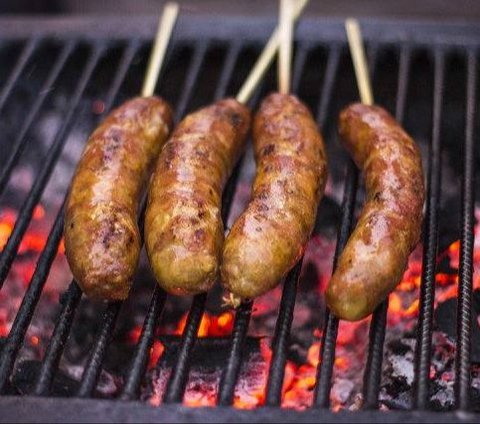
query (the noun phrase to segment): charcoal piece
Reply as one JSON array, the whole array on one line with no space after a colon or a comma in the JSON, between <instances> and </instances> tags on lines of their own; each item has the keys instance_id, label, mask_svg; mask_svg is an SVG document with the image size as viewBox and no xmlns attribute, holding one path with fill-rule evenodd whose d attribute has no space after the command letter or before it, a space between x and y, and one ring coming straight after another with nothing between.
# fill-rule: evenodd
<instances>
[{"instance_id":1,"label":"charcoal piece","mask_svg":"<svg viewBox=\"0 0 480 424\"><path fill-rule=\"evenodd\" d=\"M222 369L227 360L230 349L230 338L210 337L208 338L200 338L196 341L195 348L191 357L191 369L195 368L202 369L206 371L210 371L218 369ZM164 352L157 367L171 368L177 365L178 359L178 351L180 347L181 338L174 336L162 336L160 339L165 348ZM244 357L247 358L252 353L260 351L260 339L248 337L245 342Z\"/></svg>"},{"instance_id":2,"label":"charcoal piece","mask_svg":"<svg viewBox=\"0 0 480 424\"><path fill-rule=\"evenodd\" d=\"M12 381L12 385L19 394L28 394L32 392L42 363L38 361L27 360L20 363L16 368ZM67 397L72 395L78 391L79 382L69 377L60 371L59 370L56 374L52 384L51 395L61 397Z\"/></svg>"},{"instance_id":3,"label":"charcoal piece","mask_svg":"<svg viewBox=\"0 0 480 424\"><path fill-rule=\"evenodd\" d=\"M457 322L457 317L456 313L457 305L457 298L452 298L438 305L435 311L435 321L438 328L446 334L452 341L456 342ZM472 349L472 354L471 359L473 363L480 364L480 326L478 320L480 313L480 290L475 290L473 294L472 303L472 339L471 343Z\"/></svg>"}]
</instances>

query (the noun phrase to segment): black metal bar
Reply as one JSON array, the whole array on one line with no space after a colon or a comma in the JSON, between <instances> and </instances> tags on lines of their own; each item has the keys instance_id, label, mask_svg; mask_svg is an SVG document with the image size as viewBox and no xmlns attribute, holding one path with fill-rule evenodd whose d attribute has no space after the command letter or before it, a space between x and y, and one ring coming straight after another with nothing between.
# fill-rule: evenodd
<instances>
[{"instance_id":1,"label":"black metal bar","mask_svg":"<svg viewBox=\"0 0 480 424\"><path fill-rule=\"evenodd\" d=\"M471 383L471 351L472 329L472 289L474 233L475 175L474 163L475 157L474 127L475 117L475 107L477 84L477 60L475 51L469 51L467 61L466 114L464 156L464 169L462 181L462 229L460 247L459 288L457 311L457 336L455 366L455 406L462 410L470 409Z\"/></svg>"},{"instance_id":2,"label":"black metal bar","mask_svg":"<svg viewBox=\"0 0 480 424\"><path fill-rule=\"evenodd\" d=\"M38 45L38 39L34 38L30 38L24 47L16 63L4 85L0 93L0 111L2 111L7 99L10 95L14 88L17 81Z\"/></svg>"},{"instance_id":3,"label":"black metal bar","mask_svg":"<svg viewBox=\"0 0 480 424\"><path fill-rule=\"evenodd\" d=\"M58 212L44 248L37 263L37 265L19 309L7 339L5 342L0 359L0 394L4 389L7 381L11 373L16 356L19 350L31 321L34 311L39 300L51 266L56 256L63 232L63 216L64 210L62 206ZM124 76L137 48L132 45L127 49L119 69L117 76ZM115 78L112 87L116 93L119 88L119 78ZM106 97L110 99L114 96L110 94Z\"/></svg>"},{"instance_id":4,"label":"black metal bar","mask_svg":"<svg viewBox=\"0 0 480 424\"><path fill-rule=\"evenodd\" d=\"M300 44L297 49L295 53L295 58L293 68L292 76L291 89L292 93L297 93L301 82L301 78L302 78L306 60L309 52L309 46L304 44Z\"/></svg>"},{"instance_id":5,"label":"black metal bar","mask_svg":"<svg viewBox=\"0 0 480 424\"><path fill-rule=\"evenodd\" d=\"M324 80L322 87L322 93L317 109L317 114L316 118L318 123L323 126L325 122L328 115L328 111L330 100L332 96L332 92L335 82L336 75L338 68L340 59L341 49L340 45L334 44L331 49L329 53L326 68Z\"/></svg>"},{"instance_id":6,"label":"black metal bar","mask_svg":"<svg viewBox=\"0 0 480 424\"><path fill-rule=\"evenodd\" d=\"M272 342L272 356L270 364L267 382L265 402L267 406L276 406L280 405L287 357L287 351L294 311L298 281L303 262L303 257L288 274L285 280L282 295L278 317ZM304 64L307 56L307 49L300 47L295 58L292 86L292 91L296 92L300 83Z\"/></svg>"},{"instance_id":7,"label":"black metal bar","mask_svg":"<svg viewBox=\"0 0 480 424\"><path fill-rule=\"evenodd\" d=\"M233 73L235 64L236 64L241 50L241 43L238 41L236 41L231 44L229 48L224 62L222 71L218 81L214 95L214 99L218 100L224 97L227 91L228 85L230 83L231 77Z\"/></svg>"},{"instance_id":8,"label":"black metal bar","mask_svg":"<svg viewBox=\"0 0 480 424\"><path fill-rule=\"evenodd\" d=\"M137 397L140 386L148 361L149 352L154 340L154 333L164 306L166 294L156 285L143 326L139 341L135 350L131 365L121 397L122 400L129 400ZM196 52L192 60L189 75L190 80L184 86L176 115L178 121L184 114L197 80L207 49L208 45L204 43L197 47ZM184 374L177 377L181 385L188 376L188 365L190 353L194 343L203 312L204 307L200 308L202 299L196 296L193 303L197 302L196 317L192 317L190 326L196 326L196 330L192 328L189 329L187 324L182 341L182 346L184 358L183 362L184 366L179 372ZM215 101L224 96L239 53L239 47L233 45L226 56L215 95ZM232 189L230 181L226 188L227 199L224 198L224 205L230 205L233 195L228 195ZM187 330L193 333L195 337L186 339ZM232 178L235 182L239 172L234 171ZM224 211L230 207L228 206L221 211L224 218Z\"/></svg>"},{"instance_id":9,"label":"black metal bar","mask_svg":"<svg viewBox=\"0 0 480 424\"><path fill-rule=\"evenodd\" d=\"M30 281L28 288L17 313L8 336L3 346L0 358L0 394L4 392L14 365L19 350L23 342L27 330L46 281L51 266L55 258L63 232L63 206L58 214L53 227L49 235Z\"/></svg>"},{"instance_id":10,"label":"black metal bar","mask_svg":"<svg viewBox=\"0 0 480 424\"><path fill-rule=\"evenodd\" d=\"M62 122L62 126L58 132L55 139L47 153L43 167L37 176L33 185L27 197L21 207L18 216L11 234L0 256L0 289L6 278L17 253L20 243L30 222L35 207L38 203L53 171L54 166L63 148L66 137L73 123L75 115L83 93L100 58L103 51L103 47L94 47L86 64L71 100L68 110Z\"/></svg>"},{"instance_id":11,"label":"black metal bar","mask_svg":"<svg viewBox=\"0 0 480 424\"><path fill-rule=\"evenodd\" d=\"M398 82L395 111L395 115L396 119L399 123L403 123L404 119L406 101L407 95L407 91L409 80L409 76L410 64L412 55L412 51L410 46L407 45L401 48L398 81Z\"/></svg>"},{"instance_id":12,"label":"black metal bar","mask_svg":"<svg viewBox=\"0 0 480 424\"><path fill-rule=\"evenodd\" d=\"M234 393L236 384L242 363L243 351L247 335L251 314L253 302L250 301L246 302L242 302L236 312L234 324L231 337L231 344L225 368L223 370L219 386L218 399L218 404L224 406L228 406L232 404L234 397Z\"/></svg>"},{"instance_id":13,"label":"black metal bar","mask_svg":"<svg viewBox=\"0 0 480 424\"><path fill-rule=\"evenodd\" d=\"M188 315L186 324L178 354L178 358L176 366L172 369L172 373L168 383L164 400L165 403L178 403L182 401L187 383L190 366L191 353L192 353L197 337L198 330L204 311L207 295L205 292L194 297L190 311Z\"/></svg>"},{"instance_id":14,"label":"black metal bar","mask_svg":"<svg viewBox=\"0 0 480 424\"><path fill-rule=\"evenodd\" d=\"M27 135L41 108L44 102L52 92L52 88L65 65L68 59L75 47L75 42L71 41L65 44L58 56L40 90L22 126L13 142L10 150L10 154L5 164L2 168L0 175L0 198L4 193L12 171L18 160L28 140Z\"/></svg>"},{"instance_id":15,"label":"black metal bar","mask_svg":"<svg viewBox=\"0 0 480 424\"><path fill-rule=\"evenodd\" d=\"M82 296L82 292L76 282L72 281L67 291L62 297L61 301L62 305L62 309L56 323L53 333L51 337L34 387L33 394L40 396L45 396L49 394L51 385L68 337L70 332L77 306Z\"/></svg>"},{"instance_id":16,"label":"black metal bar","mask_svg":"<svg viewBox=\"0 0 480 424\"><path fill-rule=\"evenodd\" d=\"M186 388L190 366L191 353L193 352L198 330L204 310L207 294L199 294L194 297L187 321L179 351L177 365L173 370L170 378L168 382L164 400L165 403L174 403L181 402ZM222 218L227 217L233 199L233 195L227 198L223 203ZM225 190L228 193L236 184L236 179L238 176L238 172L234 172ZM230 66L229 60L224 61L224 74L228 72L233 72L233 66ZM217 91L216 95L223 97L225 93ZM224 75L220 78L230 79ZM228 84L224 84L225 90Z\"/></svg>"},{"instance_id":17,"label":"black metal bar","mask_svg":"<svg viewBox=\"0 0 480 424\"><path fill-rule=\"evenodd\" d=\"M378 409L378 399L380 387L385 337L388 306L388 299L378 306L373 315L369 333L369 348L363 381L363 409ZM403 118L405 106L409 75L409 69L411 56L411 52L409 46L404 46L401 50L399 67L397 91L396 114L397 121L401 123Z\"/></svg>"},{"instance_id":18,"label":"black metal bar","mask_svg":"<svg viewBox=\"0 0 480 424\"><path fill-rule=\"evenodd\" d=\"M381 376L383 357L383 350L385 338L386 323L388 307L388 298L378 306L373 314L369 332L369 349L363 379L363 400L362 409L378 409L378 398L380 387Z\"/></svg>"},{"instance_id":19,"label":"black metal bar","mask_svg":"<svg viewBox=\"0 0 480 424\"><path fill-rule=\"evenodd\" d=\"M193 91L196 85L201 68L205 58L208 47L208 42L200 42L195 48L189 68L189 72L183 88L182 93L176 106L175 118L175 122L179 122L183 117L188 106Z\"/></svg>"},{"instance_id":20,"label":"black metal bar","mask_svg":"<svg viewBox=\"0 0 480 424\"><path fill-rule=\"evenodd\" d=\"M325 325L322 337L321 346L320 360L318 368L314 396L314 406L324 408L328 408L330 403L330 394L335 356L336 341L339 321L327 308L326 312ZM353 219L358 181L358 170L352 161L349 161L347 168L347 173L342 204L342 216L337 241L334 258L333 269L335 270L337 263L339 257L348 240L353 223Z\"/></svg>"},{"instance_id":21,"label":"black metal bar","mask_svg":"<svg viewBox=\"0 0 480 424\"><path fill-rule=\"evenodd\" d=\"M138 40L134 40L129 42L124 51L120 60L116 71L111 84L107 93L105 97L105 104L104 111L98 120L101 121L109 112L112 108L115 101L116 97L120 90L121 86L124 81L128 71L130 67L141 44Z\"/></svg>"},{"instance_id":22,"label":"black metal bar","mask_svg":"<svg viewBox=\"0 0 480 424\"><path fill-rule=\"evenodd\" d=\"M419 317L416 351L414 393L414 407L418 409L427 409L429 404L429 395L433 314L434 306L436 265L438 230L438 207L440 203L440 197L441 181L440 177L441 165L441 139L440 135L441 127L442 105L444 85L444 54L443 50L437 50L435 54L433 108L433 120L432 137L430 146L427 188L427 197L425 221L423 261L420 296Z\"/></svg>"},{"instance_id":23,"label":"black metal bar","mask_svg":"<svg viewBox=\"0 0 480 424\"><path fill-rule=\"evenodd\" d=\"M66 294L61 313L52 336L43 361L34 391L36 395L47 395L53 379L54 373L57 367L67 339L69 335L73 319L82 293L80 289L73 280ZM108 91L105 100L105 111L102 117L110 110L137 50L138 50L139 43L135 41L129 43L123 54L118 67ZM62 223L57 224L63 226L63 218Z\"/></svg>"},{"instance_id":24,"label":"black metal bar","mask_svg":"<svg viewBox=\"0 0 480 424\"><path fill-rule=\"evenodd\" d=\"M150 305L144 322L140 338L136 346L122 392L120 399L126 401L136 399L138 396L142 378L147 367L149 352L154 340L156 328L160 319L161 313L163 310L166 298L166 293L157 286L154 290Z\"/></svg>"},{"instance_id":25,"label":"black metal bar","mask_svg":"<svg viewBox=\"0 0 480 424\"><path fill-rule=\"evenodd\" d=\"M285 282L278 316L275 329L274 337L272 343L272 357L269 369L266 392L265 402L267 406L279 406L281 401L281 397L287 357L287 350L294 310L298 281L303 261L303 257L290 272L287 277Z\"/></svg>"},{"instance_id":26,"label":"black metal bar","mask_svg":"<svg viewBox=\"0 0 480 424\"><path fill-rule=\"evenodd\" d=\"M325 326L323 331L319 366L318 365L316 382L314 392L314 406L328 408L330 399L331 380L333 371L333 366L335 358L335 348L338 329L338 319L326 309ZM352 161L348 161L347 172L342 205L342 218L338 235L336 248L334 258L333 268L335 269L338 258L348 239L351 230L358 182L358 172ZM339 63L341 51L341 46L334 45L329 55L326 71L323 84L322 93L318 109L317 118L320 125L323 125L328 115L329 99L331 98Z\"/></svg>"},{"instance_id":27,"label":"black metal bar","mask_svg":"<svg viewBox=\"0 0 480 424\"><path fill-rule=\"evenodd\" d=\"M101 371L105 353L109 342L113 334L113 330L121 307L123 302L113 302L108 305L102 319L102 324L94 345L94 347L91 352L83 373L79 389L77 393L77 397L90 397L97 384Z\"/></svg>"}]
</instances>

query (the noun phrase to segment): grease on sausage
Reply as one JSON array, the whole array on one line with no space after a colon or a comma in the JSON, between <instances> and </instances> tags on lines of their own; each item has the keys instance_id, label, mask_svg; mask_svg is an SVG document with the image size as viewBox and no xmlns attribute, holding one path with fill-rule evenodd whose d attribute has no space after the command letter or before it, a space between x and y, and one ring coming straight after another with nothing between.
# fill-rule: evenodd
<instances>
[{"instance_id":1,"label":"grease on sausage","mask_svg":"<svg viewBox=\"0 0 480 424\"><path fill-rule=\"evenodd\" d=\"M314 227L318 204L323 194L327 177L327 163L325 149L322 137L310 112L295 96L273 93L264 100L255 118L253 132L257 171L253 187L253 195L247 208L236 221L226 239L223 252L222 275L223 285L236 297L247 299L255 298L276 286L301 257Z\"/></svg>"},{"instance_id":2,"label":"grease on sausage","mask_svg":"<svg viewBox=\"0 0 480 424\"><path fill-rule=\"evenodd\" d=\"M375 307L383 301L399 282L407 265L408 257L418 242L421 233L422 213L424 198L424 180L420 152L414 141L386 111L379 107L359 104L352 104L340 113L339 132L343 143L360 169L364 172L367 200L363 208L356 227L338 261L338 265L329 284L326 295L328 305L337 317L351 321L362 319L374 311Z\"/></svg>"},{"instance_id":3,"label":"grease on sausage","mask_svg":"<svg viewBox=\"0 0 480 424\"><path fill-rule=\"evenodd\" d=\"M138 98L128 101L112 112L92 134L89 139L75 173L67 200L64 232L66 255L75 279L89 298L108 300L122 300L127 297L137 267L141 244L141 240L137 223L137 211L141 194L149 175L152 166L172 127L172 113L170 107L162 100L156 97Z\"/></svg>"},{"instance_id":4,"label":"grease on sausage","mask_svg":"<svg viewBox=\"0 0 480 424\"><path fill-rule=\"evenodd\" d=\"M226 99L188 115L178 126L160 154L150 187L145 225L145 236L147 251L153 271L160 286L168 292L177 295L194 294L206 291L211 287L217 278L224 236L224 231L221 216L221 197L224 186L242 150L250 121L250 114L247 108L235 100Z\"/></svg>"}]
</instances>

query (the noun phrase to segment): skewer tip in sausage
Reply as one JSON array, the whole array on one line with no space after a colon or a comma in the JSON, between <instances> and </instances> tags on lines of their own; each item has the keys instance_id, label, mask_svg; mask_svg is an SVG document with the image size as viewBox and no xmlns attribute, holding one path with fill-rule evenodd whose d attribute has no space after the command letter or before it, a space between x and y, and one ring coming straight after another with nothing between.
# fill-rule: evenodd
<instances>
[{"instance_id":1,"label":"skewer tip in sausage","mask_svg":"<svg viewBox=\"0 0 480 424\"><path fill-rule=\"evenodd\" d=\"M318 204L323 194L327 177L327 162L323 139L309 110L293 95L273 93L263 101L254 121L253 132L257 171L253 186L252 198L247 208L236 221L226 239L223 252L222 275L222 283L234 298L251 299L265 293L276 286L301 257L314 226Z\"/></svg>"},{"instance_id":2,"label":"skewer tip in sausage","mask_svg":"<svg viewBox=\"0 0 480 424\"><path fill-rule=\"evenodd\" d=\"M172 112L167 103L157 97L138 97L127 102L112 112L90 136L73 178L66 206L65 224L64 228L66 255L74 277L88 297L101 300L124 300L128 295L136 269L140 252L141 240L137 223L137 217L140 197L152 166L172 127Z\"/></svg>"},{"instance_id":3,"label":"skewer tip in sausage","mask_svg":"<svg viewBox=\"0 0 480 424\"><path fill-rule=\"evenodd\" d=\"M250 125L250 112L245 106L233 99L224 99L187 116L178 126L160 154L150 186L145 225L145 238L147 251L154 274L160 286L169 293L179 295L197 294L208 290L217 279L222 246L224 239L224 231L221 216L221 199L224 186L243 149L244 141Z\"/></svg>"},{"instance_id":4,"label":"skewer tip in sausage","mask_svg":"<svg viewBox=\"0 0 480 424\"><path fill-rule=\"evenodd\" d=\"M340 113L339 130L341 140L357 165L364 173L367 198L355 229L351 235L338 261L338 265L327 288L326 297L328 306L337 317L351 321L362 319L373 312L376 306L380 304L396 286L399 282L407 265L408 257L418 242L421 234L422 214L424 199L424 181L420 151L414 141L388 113L380 107L353 103Z\"/></svg>"}]
</instances>

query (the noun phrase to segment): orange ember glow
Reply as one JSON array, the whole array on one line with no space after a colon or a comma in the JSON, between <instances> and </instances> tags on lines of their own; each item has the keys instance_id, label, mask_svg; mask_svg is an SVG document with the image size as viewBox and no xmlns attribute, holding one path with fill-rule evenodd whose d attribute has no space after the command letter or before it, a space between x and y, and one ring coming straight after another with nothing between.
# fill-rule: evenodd
<instances>
[{"instance_id":1,"label":"orange ember glow","mask_svg":"<svg viewBox=\"0 0 480 424\"><path fill-rule=\"evenodd\" d=\"M234 316L230 310L217 316L212 315L206 312L204 314L200 323L197 335L199 337L218 337L227 336L232 331ZM176 329L173 334L181 336L185 328L188 317L188 313L185 313L180 320Z\"/></svg>"},{"instance_id":2,"label":"orange ember glow","mask_svg":"<svg viewBox=\"0 0 480 424\"><path fill-rule=\"evenodd\" d=\"M300 353L287 357L282 393L282 407L302 409L312 404L318 366L320 362L322 329L313 327L320 321L316 320L307 329L311 338L310 344L299 348ZM422 246L418 246L410 257L408 265L401 281L394 292L390 294L387 327L388 331L404 332L415 327L419 313L419 294L422 278ZM341 321L339 325L334 366L334 378L348 385L355 376L362 375L368 346L368 333L371 317L355 323ZM252 353L258 361L253 373L248 374L249 370L241 370L248 376L235 387L234 406L243 409L251 409L265 404L266 386L272 355L270 344L272 331L253 334L259 341L259 350ZM34 271L39 252L44 248L48 235L48 213L42 205L37 205L33 212L33 219L19 246L20 257L16 259L11 273L18 277L22 289L28 284ZM442 266L435 278L436 288L435 305L458 296L458 271L461 246L460 241L456 241L438 256ZM311 241L312 249L306 253L304 265L314 261L318 272L318 280L313 289L313 294L323 292L331 274L331 260L324 252L335 244L328 239L317 236ZM199 338L211 337L230 338L236 315L231 311L225 311L217 315L207 312L202 317L197 334ZM256 322L263 322L258 327L262 329L275 326L272 318L278 311L282 290L278 288L256 300L253 307L251 332ZM218 380L216 384L211 383L208 389L199 384L190 384L185 395L184 404L191 406L213 406L217 402ZM7 337L24 292L18 289L20 293L15 300L9 303L10 309L0 308L0 337ZM15 225L17 214L13 209L3 209L0 213L0 251L6 245ZM188 318L188 311L176 324L159 328L157 335L183 335ZM148 368L154 370L165 351L165 345L156 337L151 348ZM474 289L480 289L480 241L474 241ZM142 326L136 326L126 334L126 341L132 345L138 344L141 336ZM28 344L39 349L45 345L43 338L37 333L27 335ZM337 410L345 407L345 400L332 396L332 409ZM153 404L161 403L161 395L157 391L148 401ZM103 102L99 101L91 105L97 114L102 112ZM57 252L64 254L65 248L63 238ZM297 322L293 321L292 335L295 335ZM479 235L480 225L476 225L474 234ZM300 314L296 305L295 318ZM0 291L0 299L6 296ZM480 219L480 208L476 213Z\"/></svg>"},{"instance_id":3,"label":"orange ember glow","mask_svg":"<svg viewBox=\"0 0 480 424\"><path fill-rule=\"evenodd\" d=\"M45 225L36 225L37 221L41 222L45 217L45 209L40 204L35 207L33 214L33 220L28 231L25 234L18 249L18 253L20 254L33 251L34 252L41 252L45 245L48 235ZM0 212L0 250L3 250L13 230L17 217L17 213L13 210L9 209L5 209Z\"/></svg>"}]
</instances>

